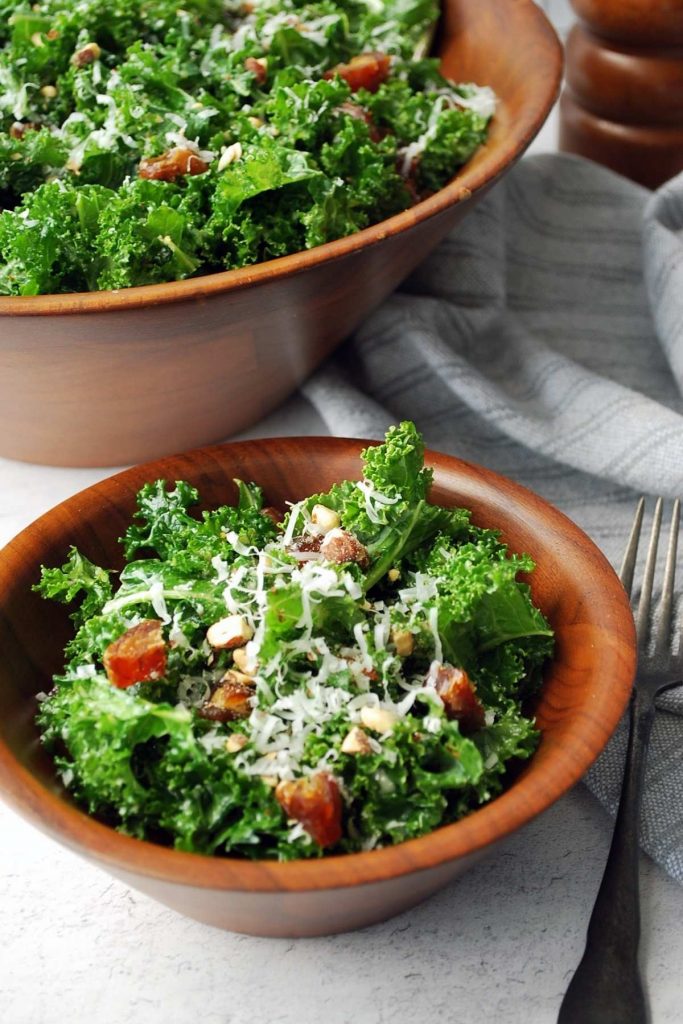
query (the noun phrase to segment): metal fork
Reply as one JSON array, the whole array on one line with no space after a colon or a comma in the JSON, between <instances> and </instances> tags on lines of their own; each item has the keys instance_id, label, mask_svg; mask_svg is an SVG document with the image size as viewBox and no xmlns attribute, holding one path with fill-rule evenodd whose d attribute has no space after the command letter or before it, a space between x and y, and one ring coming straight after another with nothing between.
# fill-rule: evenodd
<instances>
[{"instance_id":1,"label":"metal fork","mask_svg":"<svg viewBox=\"0 0 683 1024\"><path fill-rule=\"evenodd\" d=\"M635 614L638 649L638 667L631 700L629 734L621 795L609 856L589 924L585 951L567 990L560 1009L558 1024L646 1024L649 1019L647 1001L638 963L640 916L638 887L639 827L640 808L648 744L655 711L655 697L664 690L679 684L683 676L683 661L681 655L672 651L671 623L681 502L674 502L658 614L653 621L651 612L663 503L660 497L656 502L640 597ZM630 598L646 499L640 498L620 573L621 581Z\"/></svg>"}]
</instances>

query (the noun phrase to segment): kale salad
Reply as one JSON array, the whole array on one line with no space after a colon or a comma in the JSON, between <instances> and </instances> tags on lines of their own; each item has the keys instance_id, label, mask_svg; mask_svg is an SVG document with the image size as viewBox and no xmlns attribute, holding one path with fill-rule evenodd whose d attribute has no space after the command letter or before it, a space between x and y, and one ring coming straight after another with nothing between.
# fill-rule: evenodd
<instances>
[{"instance_id":1,"label":"kale salad","mask_svg":"<svg viewBox=\"0 0 683 1024\"><path fill-rule=\"evenodd\" d=\"M120 289L235 268L300 251L352 233L403 210L446 184L485 138L496 100L487 86L453 84L439 73L437 60L415 57L438 16L437 0L184 0L49 0L0 0L0 294L17 295Z\"/></svg>"},{"instance_id":2,"label":"kale salad","mask_svg":"<svg viewBox=\"0 0 683 1024\"><path fill-rule=\"evenodd\" d=\"M200 853L286 860L373 849L416 837L461 817L501 792L510 761L531 757L539 736L522 703L539 688L543 665L553 652L553 633L518 574L534 570L530 557L509 553L496 532L472 525L468 511L429 503L431 471L423 466L424 444L408 421L389 430L384 443L363 451L363 479L343 482L290 506L284 515L266 505L259 485L237 481L238 503L193 515L199 494L188 483L157 481L141 488L135 518L123 537L126 565L116 578L73 548L62 568L44 568L37 589L44 597L74 604L75 635L66 648L66 665L50 693L39 696L38 724L65 786L82 807L127 834Z\"/></svg>"}]
</instances>

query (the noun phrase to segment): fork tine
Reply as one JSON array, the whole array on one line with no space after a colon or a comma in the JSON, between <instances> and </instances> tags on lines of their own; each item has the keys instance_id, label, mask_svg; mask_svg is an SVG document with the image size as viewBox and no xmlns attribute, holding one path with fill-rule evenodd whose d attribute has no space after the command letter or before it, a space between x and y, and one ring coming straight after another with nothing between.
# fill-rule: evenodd
<instances>
[{"instance_id":1,"label":"fork tine","mask_svg":"<svg viewBox=\"0 0 683 1024\"><path fill-rule=\"evenodd\" d=\"M636 620L636 629L638 644L643 645L647 640L650 617L650 612L653 584L656 566L656 559L661 525L663 501L661 497L656 501L649 544Z\"/></svg>"},{"instance_id":2,"label":"fork tine","mask_svg":"<svg viewBox=\"0 0 683 1024\"><path fill-rule=\"evenodd\" d=\"M671 625L673 598L680 516L680 501L676 499L673 506L661 599L660 608L659 628L656 646L656 653L663 654L668 650Z\"/></svg>"},{"instance_id":3,"label":"fork tine","mask_svg":"<svg viewBox=\"0 0 683 1024\"><path fill-rule=\"evenodd\" d=\"M630 599L642 524L645 502L645 498L641 497L638 502L631 531L619 573L619 577Z\"/></svg>"}]
</instances>

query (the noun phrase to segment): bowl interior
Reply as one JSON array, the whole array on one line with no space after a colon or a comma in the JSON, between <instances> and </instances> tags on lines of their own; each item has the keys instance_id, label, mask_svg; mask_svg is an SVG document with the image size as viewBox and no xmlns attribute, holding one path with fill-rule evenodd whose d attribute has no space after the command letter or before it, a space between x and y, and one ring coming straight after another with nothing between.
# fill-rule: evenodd
<instances>
[{"instance_id":1,"label":"bowl interior","mask_svg":"<svg viewBox=\"0 0 683 1024\"><path fill-rule=\"evenodd\" d=\"M470 507L476 524L499 528L512 550L530 552L538 566L530 580L534 598L556 630L556 656L547 673L536 715L543 735L538 752L502 796L459 822L393 848L314 861L279 864L211 858L177 852L121 835L79 811L65 794L40 746L33 719L36 693L50 687L50 676L61 668L62 647L71 630L65 610L31 593L41 563L60 565L70 544L75 544L90 558L112 568L121 566L120 538L131 517L138 488L145 482L159 478L187 480L197 486L207 507L234 500L233 476L261 483L268 503L281 506L347 477L359 477L359 453L365 442L328 438L282 438L206 448L150 463L111 477L56 507L23 532L0 553L0 791L21 813L59 840L106 863L156 877L208 887L265 891L327 888L392 877L443 863L493 843L547 807L579 779L606 743L627 702L635 667L634 626L626 596L609 564L589 539L566 517L527 490L491 472L450 457L427 453L427 461L435 470L433 501Z\"/></svg>"}]
</instances>

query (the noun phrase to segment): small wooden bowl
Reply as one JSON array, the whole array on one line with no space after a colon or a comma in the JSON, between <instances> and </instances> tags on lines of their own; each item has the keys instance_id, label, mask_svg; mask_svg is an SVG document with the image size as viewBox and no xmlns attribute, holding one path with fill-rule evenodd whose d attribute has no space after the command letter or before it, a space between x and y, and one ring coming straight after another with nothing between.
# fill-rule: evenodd
<instances>
[{"instance_id":1,"label":"small wooden bowl","mask_svg":"<svg viewBox=\"0 0 683 1024\"><path fill-rule=\"evenodd\" d=\"M16 810L49 835L133 886L186 915L216 926L259 935L298 936L330 933L365 926L411 907L447 883L507 836L553 803L579 780L604 746L627 704L636 664L634 626L625 593L607 561L589 539L561 513L524 488L489 471L446 456L428 453L427 462L436 470L432 498L444 504L470 507L476 524L498 528L513 551L529 551L538 565L531 578L532 595L556 629L556 654L545 679L537 711L542 737L537 753L502 796L458 822L395 847L358 854L290 863L254 862L184 853L123 836L74 807L40 746L34 721L36 692L50 688L50 676L61 668L63 645L70 632L66 611L31 593L41 563L60 565L71 543L105 566L121 566L120 538L134 509L136 492L143 483L159 478L184 479L196 485L208 506L234 500L233 476L262 483L268 503L279 506L359 473L362 442L324 437L247 442L195 451L126 471L90 488L51 510L0 552L0 791Z\"/></svg>"},{"instance_id":2,"label":"small wooden bowl","mask_svg":"<svg viewBox=\"0 0 683 1024\"><path fill-rule=\"evenodd\" d=\"M258 420L287 396L378 305L519 158L544 123L558 92L562 68L562 50L551 26L533 0L445 0L437 50L446 73L458 80L492 85L500 101L487 143L449 186L411 209L349 237L312 250L242 269L178 282L113 292L31 297L0 297L0 455L47 464L83 466L133 463L224 438Z\"/></svg>"}]
</instances>

